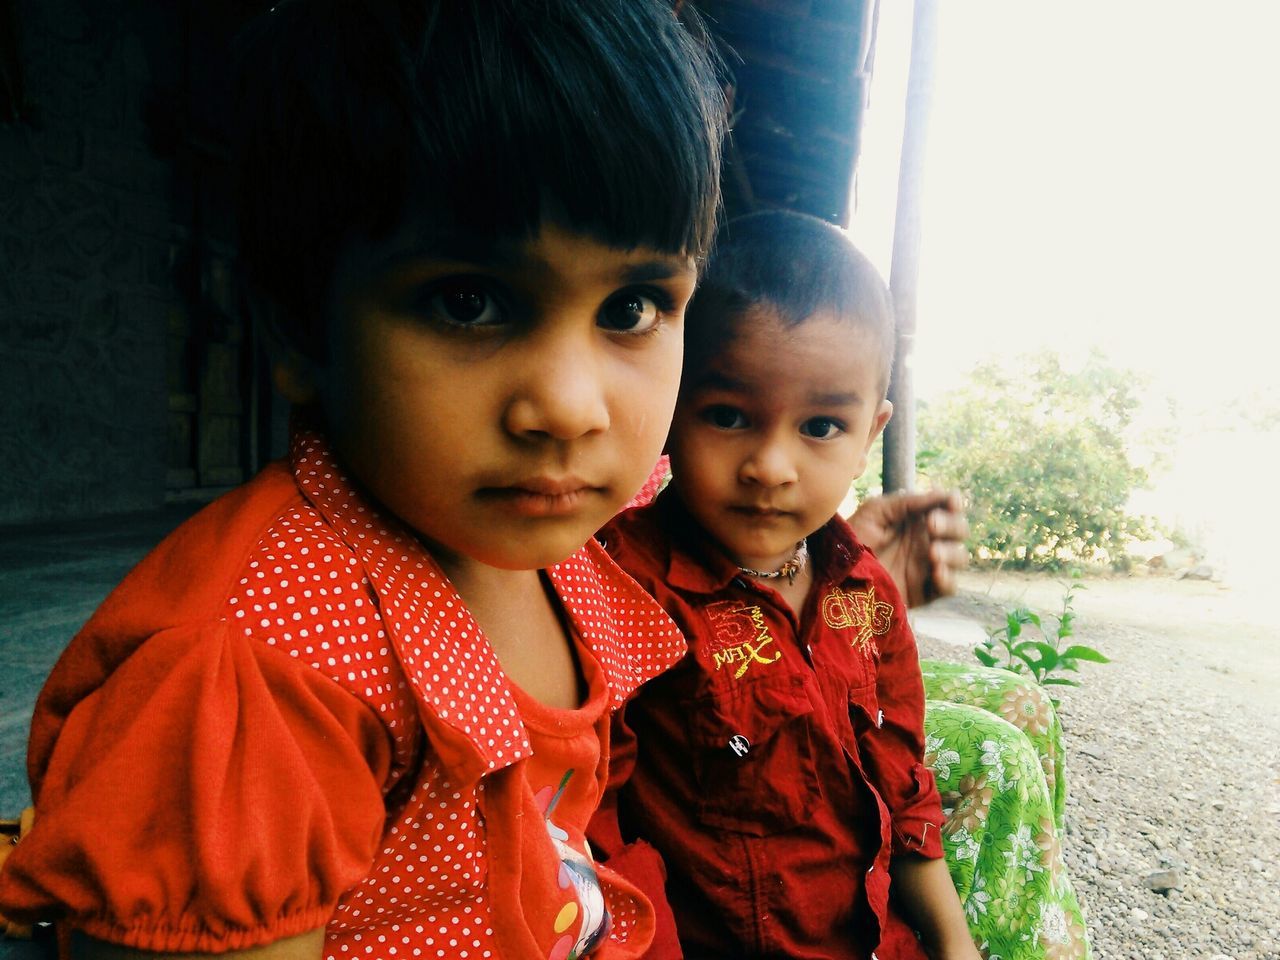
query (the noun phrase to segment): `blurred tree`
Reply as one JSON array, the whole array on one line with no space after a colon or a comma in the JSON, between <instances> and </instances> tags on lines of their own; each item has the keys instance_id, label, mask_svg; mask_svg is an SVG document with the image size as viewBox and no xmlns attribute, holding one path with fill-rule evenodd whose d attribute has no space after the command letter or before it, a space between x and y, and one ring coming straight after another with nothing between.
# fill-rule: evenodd
<instances>
[{"instance_id":1,"label":"blurred tree","mask_svg":"<svg viewBox=\"0 0 1280 960\"><path fill-rule=\"evenodd\" d=\"M1126 512L1130 493L1147 482L1146 472L1132 462L1126 447L1127 434L1139 402L1140 384L1131 372L1111 366L1095 351L1079 370L1067 370L1058 356L1047 352L1021 358L1012 367L989 363L974 369L965 385L919 410L921 469L935 486L954 486L968 491L975 560L1019 567L1057 568L1071 563L1105 561L1121 567L1127 563L1126 542L1146 534L1146 522Z\"/></svg>"}]
</instances>

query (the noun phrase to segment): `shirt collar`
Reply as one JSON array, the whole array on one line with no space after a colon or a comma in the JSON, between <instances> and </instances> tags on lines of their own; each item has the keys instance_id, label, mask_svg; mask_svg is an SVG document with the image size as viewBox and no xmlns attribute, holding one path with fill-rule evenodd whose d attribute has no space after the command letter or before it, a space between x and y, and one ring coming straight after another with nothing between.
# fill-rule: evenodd
<instances>
[{"instance_id":1,"label":"shirt collar","mask_svg":"<svg viewBox=\"0 0 1280 960\"><path fill-rule=\"evenodd\" d=\"M320 430L299 419L292 438L291 463L298 488L358 558L377 597L382 624L417 698L419 711L455 734L439 747L444 762L462 763L468 753L481 762L481 772L494 770L528 756L532 751L511 687L490 645L449 579L411 531L392 516L380 513L344 473ZM584 549L546 571L575 632L598 659L609 687L612 706L617 708L642 683L678 662L687 648L675 624L646 593L619 569L600 546L591 540ZM478 678L492 678L482 697L474 696Z\"/></svg>"}]
</instances>

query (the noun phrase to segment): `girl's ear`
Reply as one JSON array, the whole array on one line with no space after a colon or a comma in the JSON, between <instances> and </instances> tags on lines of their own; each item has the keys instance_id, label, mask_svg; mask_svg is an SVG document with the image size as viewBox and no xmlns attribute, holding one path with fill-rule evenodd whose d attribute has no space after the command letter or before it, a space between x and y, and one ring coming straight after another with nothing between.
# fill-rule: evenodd
<instances>
[{"instance_id":1,"label":"girl's ear","mask_svg":"<svg viewBox=\"0 0 1280 960\"><path fill-rule=\"evenodd\" d=\"M295 351L290 349L283 354L273 354L272 377L275 387L281 396L295 406L304 406L312 404L317 399L317 386L313 362L303 357Z\"/></svg>"},{"instance_id":2,"label":"girl's ear","mask_svg":"<svg viewBox=\"0 0 1280 960\"><path fill-rule=\"evenodd\" d=\"M282 333L277 318L278 309L270 299L247 288L245 297L255 332L263 345L270 360L273 384L280 395L295 406L306 406L316 401L318 392L318 378L315 362L298 351Z\"/></svg>"}]
</instances>

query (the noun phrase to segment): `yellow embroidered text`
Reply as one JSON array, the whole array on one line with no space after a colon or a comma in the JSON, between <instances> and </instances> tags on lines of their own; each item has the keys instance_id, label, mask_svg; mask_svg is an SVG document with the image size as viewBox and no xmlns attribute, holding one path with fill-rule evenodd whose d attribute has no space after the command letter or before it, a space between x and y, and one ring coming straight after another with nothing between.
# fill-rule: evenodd
<instances>
[{"instance_id":1,"label":"yellow embroidered text","mask_svg":"<svg viewBox=\"0 0 1280 960\"><path fill-rule=\"evenodd\" d=\"M823 599L821 607L825 623L833 629L851 629L855 634L850 644L867 654L879 652L874 638L885 635L889 631L892 621L892 605L876 599L873 585L868 585L864 590L846 590L836 587Z\"/></svg>"},{"instance_id":2,"label":"yellow embroidered text","mask_svg":"<svg viewBox=\"0 0 1280 960\"><path fill-rule=\"evenodd\" d=\"M714 641L712 645L712 658L716 671L728 664L738 664L733 679L741 679L753 664L769 664L781 659L781 652L774 649L770 658L760 651L774 642L760 607L743 605L733 601L723 601L708 605L707 612L714 627Z\"/></svg>"}]
</instances>

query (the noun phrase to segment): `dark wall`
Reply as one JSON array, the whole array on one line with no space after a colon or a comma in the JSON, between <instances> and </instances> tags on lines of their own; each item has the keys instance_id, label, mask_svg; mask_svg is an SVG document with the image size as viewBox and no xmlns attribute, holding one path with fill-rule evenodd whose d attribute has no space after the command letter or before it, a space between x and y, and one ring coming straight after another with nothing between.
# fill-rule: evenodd
<instances>
[{"instance_id":1,"label":"dark wall","mask_svg":"<svg viewBox=\"0 0 1280 960\"><path fill-rule=\"evenodd\" d=\"M0 126L0 524L128 511L158 506L164 498L166 423L166 323L179 304L171 262L175 245L171 162L154 155L143 114L155 67L147 43L127 4L101 0L20 0L13 5L25 98L20 121Z\"/></svg>"}]
</instances>

